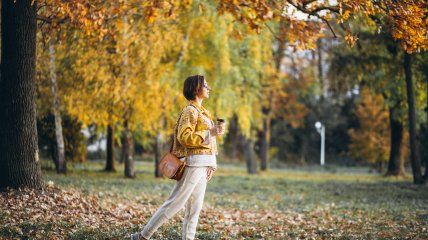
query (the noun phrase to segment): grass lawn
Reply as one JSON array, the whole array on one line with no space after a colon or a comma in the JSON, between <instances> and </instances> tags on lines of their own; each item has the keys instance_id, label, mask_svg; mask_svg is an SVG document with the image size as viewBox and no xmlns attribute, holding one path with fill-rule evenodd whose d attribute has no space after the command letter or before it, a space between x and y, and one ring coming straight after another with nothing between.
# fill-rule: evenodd
<instances>
[{"instance_id":1,"label":"grass lawn","mask_svg":"<svg viewBox=\"0 0 428 240\"><path fill-rule=\"evenodd\" d=\"M255 175L247 175L243 167L228 165L220 166L219 170L211 181L208 186L203 210L200 217L197 235L197 239L428 239L428 186L414 186L410 179L387 178L359 169L328 167L324 169L310 167L280 170L272 170ZM43 170L44 180L55 186L43 191L10 192L0 195L0 239L55 239L59 238L74 239L127 239L130 233L140 229L163 201L167 198L174 183L172 180L153 178L153 163L137 162L137 179L124 179L123 168L117 165L118 173L105 173L100 171L104 166L100 163L77 164L66 176L57 175L53 170ZM180 239L182 212L158 230L152 239Z\"/></svg>"}]
</instances>

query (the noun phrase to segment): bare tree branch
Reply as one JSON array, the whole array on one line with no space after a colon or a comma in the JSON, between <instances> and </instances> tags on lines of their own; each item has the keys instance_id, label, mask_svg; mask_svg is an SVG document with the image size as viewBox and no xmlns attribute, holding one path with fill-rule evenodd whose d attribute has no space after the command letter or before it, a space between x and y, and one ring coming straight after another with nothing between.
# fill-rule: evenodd
<instances>
[{"instance_id":1,"label":"bare tree branch","mask_svg":"<svg viewBox=\"0 0 428 240\"><path fill-rule=\"evenodd\" d=\"M267 23L264 23L264 24L272 34L276 40L277 39L279 41L283 40L275 34L275 33L270 27Z\"/></svg>"},{"instance_id":2,"label":"bare tree branch","mask_svg":"<svg viewBox=\"0 0 428 240\"><path fill-rule=\"evenodd\" d=\"M59 18L52 18L39 15L37 15L36 19L43 22L50 23L55 23L60 24L65 22L68 18L69 17Z\"/></svg>"},{"instance_id":3,"label":"bare tree branch","mask_svg":"<svg viewBox=\"0 0 428 240\"><path fill-rule=\"evenodd\" d=\"M318 7L310 11L308 14L313 15L311 14L317 13L321 11L326 10L336 13L336 14L339 13L339 9L337 7L327 6L321 6L319 7Z\"/></svg>"},{"instance_id":4,"label":"bare tree branch","mask_svg":"<svg viewBox=\"0 0 428 240\"><path fill-rule=\"evenodd\" d=\"M335 39L337 36L332 27L326 18L321 16L318 14L320 11L327 10L335 13L339 13L339 9L335 7L331 6L321 6L311 10L305 8L308 3L312 2L313 1L309 1L302 4L304 5L300 5L296 4L291 0L287 0L287 2L298 10L309 15L309 16L313 16L321 20L325 23L326 23L332 33Z\"/></svg>"},{"instance_id":5,"label":"bare tree branch","mask_svg":"<svg viewBox=\"0 0 428 240\"><path fill-rule=\"evenodd\" d=\"M322 20L326 23L333 35L335 39L336 37L337 39L337 36L334 31L332 27L329 22L325 19L323 18Z\"/></svg>"},{"instance_id":6,"label":"bare tree branch","mask_svg":"<svg viewBox=\"0 0 428 240\"><path fill-rule=\"evenodd\" d=\"M319 11L328 10L335 13L339 13L339 9L337 7L331 6L320 6L313 9L310 9L306 8L306 5L302 5L296 4L292 1L294 0L287 0L288 3L300 11L309 15L312 16L316 17L320 19L323 18L317 13L321 12Z\"/></svg>"}]
</instances>

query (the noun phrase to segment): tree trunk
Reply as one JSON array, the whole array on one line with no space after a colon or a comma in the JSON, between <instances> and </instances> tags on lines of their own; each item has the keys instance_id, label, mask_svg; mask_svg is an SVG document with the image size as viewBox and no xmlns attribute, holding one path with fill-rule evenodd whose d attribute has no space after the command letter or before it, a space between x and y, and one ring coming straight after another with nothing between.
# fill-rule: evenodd
<instances>
[{"instance_id":1,"label":"tree trunk","mask_svg":"<svg viewBox=\"0 0 428 240\"><path fill-rule=\"evenodd\" d=\"M269 151L270 145L270 118L267 117L267 118L263 120L263 129L260 133L260 150L261 168L259 168L263 171L267 170L268 166Z\"/></svg>"},{"instance_id":2,"label":"tree trunk","mask_svg":"<svg viewBox=\"0 0 428 240\"><path fill-rule=\"evenodd\" d=\"M162 174L160 173L159 166L160 159L162 156L162 135L160 131L158 130L156 138L155 149L155 177L160 178L158 177L162 177Z\"/></svg>"},{"instance_id":3,"label":"tree trunk","mask_svg":"<svg viewBox=\"0 0 428 240\"><path fill-rule=\"evenodd\" d=\"M132 133L129 127L129 121L132 111L129 105L129 99L124 99L125 113L125 122L124 127L125 145L124 152L125 172L125 176L129 178L134 178L136 177L134 169L134 162L133 158L134 154L134 147ZM124 75L123 82L123 86L122 88L125 93L127 92L128 72L128 51L127 32L127 28L128 22L127 13L125 12L123 19L124 23L123 40L124 47L123 52L123 69ZM125 7L128 1L125 0Z\"/></svg>"},{"instance_id":4,"label":"tree trunk","mask_svg":"<svg viewBox=\"0 0 428 240\"><path fill-rule=\"evenodd\" d=\"M383 161L378 161L377 164L377 169L380 174L382 174L384 170L384 166Z\"/></svg>"},{"instance_id":5,"label":"tree trunk","mask_svg":"<svg viewBox=\"0 0 428 240\"><path fill-rule=\"evenodd\" d=\"M107 155L105 171L110 172L115 172L116 170L114 164L114 146L115 148L114 141L114 127L111 125L113 124L109 124L107 128L107 145L106 149L107 151Z\"/></svg>"},{"instance_id":6,"label":"tree trunk","mask_svg":"<svg viewBox=\"0 0 428 240\"><path fill-rule=\"evenodd\" d=\"M55 58L55 54L54 43L52 39L49 42L50 69L50 76L52 85L51 89L52 93L54 121L55 125L55 131L57 152L56 163L57 161L56 167L57 173L61 173L66 174L67 170L65 154L65 148L62 127L62 122L60 110L60 105L58 95L58 88L56 71Z\"/></svg>"},{"instance_id":7,"label":"tree trunk","mask_svg":"<svg viewBox=\"0 0 428 240\"><path fill-rule=\"evenodd\" d=\"M323 99L325 96L325 88L326 90L325 82L323 76L324 76L322 62L322 39L318 39L316 44L317 44L318 63L318 75L321 87L321 98Z\"/></svg>"},{"instance_id":8,"label":"tree trunk","mask_svg":"<svg viewBox=\"0 0 428 240\"><path fill-rule=\"evenodd\" d=\"M123 29L121 45L122 53L123 72L122 87L121 91L123 96L125 96L123 102L124 107L125 111L125 119L124 123L128 124L128 117L129 105L126 98L126 87L128 79L128 55L127 48L128 50L127 33L127 29L128 21L126 9L123 16ZM129 150L127 153L127 146L123 145L126 143L129 143L127 135L127 127L124 127L124 133L122 136L122 149L120 159L120 163L126 162L129 156ZM127 6L127 1L125 0L124 5L125 6Z\"/></svg>"},{"instance_id":9,"label":"tree trunk","mask_svg":"<svg viewBox=\"0 0 428 240\"><path fill-rule=\"evenodd\" d=\"M428 182L428 156L425 156L425 169L424 178L425 182ZM425 144L425 149L428 149L428 142L423 143ZM427 114L427 122L428 120L428 106L426 110ZM427 129L425 132L426 134L428 129L428 122L426 125L426 129Z\"/></svg>"},{"instance_id":10,"label":"tree trunk","mask_svg":"<svg viewBox=\"0 0 428 240\"><path fill-rule=\"evenodd\" d=\"M243 135L242 141L243 139L243 145L244 155L246 162L247 168L247 172L250 174L256 174L257 172L257 165L254 152L254 141L251 139L244 136Z\"/></svg>"},{"instance_id":11,"label":"tree trunk","mask_svg":"<svg viewBox=\"0 0 428 240\"><path fill-rule=\"evenodd\" d=\"M57 153L58 149L56 145L56 142L52 142L51 140L50 149L50 154L53 161L55 165L55 169L59 169L58 162L57 157L58 159L58 155Z\"/></svg>"},{"instance_id":12,"label":"tree trunk","mask_svg":"<svg viewBox=\"0 0 428 240\"><path fill-rule=\"evenodd\" d=\"M407 98L408 108L409 130L411 158L411 163L413 175L413 179L415 184L420 184L424 183L421 173L421 165L417 143L416 138L416 125L415 106L414 93L412 80L411 65L411 57L408 53L404 53L404 66L406 85Z\"/></svg>"},{"instance_id":13,"label":"tree trunk","mask_svg":"<svg viewBox=\"0 0 428 240\"><path fill-rule=\"evenodd\" d=\"M124 161L125 165L125 176L129 178L134 178L136 177L134 169L133 152L133 147L134 149L133 143L132 134L128 126L128 121L127 118L124 122L123 139L125 140L122 145L124 149L125 155Z\"/></svg>"},{"instance_id":14,"label":"tree trunk","mask_svg":"<svg viewBox=\"0 0 428 240\"><path fill-rule=\"evenodd\" d=\"M276 53L274 54L275 58L274 57L275 63L275 67L278 73L281 71L281 64L283 59L285 55L284 50L285 52L286 46L287 36L289 31L288 26L288 24L285 18L281 18L280 22L279 23L279 30L280 36L278 40L278 48Z\"/></svg>"},{"instance_id":15,"label":"tree trunk","mask_svg":"<svg viewBox=\"0 0 428 240\"><path fill-rule=\"evenodd\" d=\"M126 136L124 132L123 131L121 138L121 143L122 143L120 156L119 163L122 164L125 162L126 156L126 147L124 145L126 141L125 135Z\"/></svg>"},{"instance_id":16,"label":"tree trunk","mask_svg":"<svg viewBox=\"0 0 428 240\"><path fill-rule=\"evenodd\" d=\"M27 0L21 0L17 1L9 0L2 1L1 18L1 37L2 41L1 50L1 64L0 99L0 188L7 187L17 188L21 186L25 186L33 188L38 188L42 186L42 181L38 150L38 144L36 124L35 91L36 57L36 32L37 28L36 21L36 5L37 1Z\"/></svg>"},{"instance_id":17,"label":"tree trunk","mask_svg":"<svg viewBox=\"0 0 428 240\"><path fill-rule=\"evenodd\" d=\"M400 105L398 104L393 107L389 107L390 132L390 154L387 173L386 172L386 176L404 176L404 160L402 154L403 146L402 141L403 143L403 125L400 121L395 119L393 115L394 110Z\"/></svg>"},{"instance_id":18,"label":"tree trunk","mask_svg":"<svg viewBox=\"0 0 428 240\"><path fill-rule=\"evenodd\" d=\"M300 156L300 164L305 166L308 153L307 154L308 148L308 138L303 135L301 137L301 141Z\"/></svg>"},{"instance_id":19,"label":"tree trunk","mask_svg":"<svg viewBox=\"0 0 428 240\"><path fill-rule=\"evenodd\" d=\"M236 115L234 115L231 120L229 126L229 131L227 137L228 143L227 145L228 155L231 160L234 161L237 159L238 146L239 140L238 126L237 119Z\"/></svg>"}]
</instances>

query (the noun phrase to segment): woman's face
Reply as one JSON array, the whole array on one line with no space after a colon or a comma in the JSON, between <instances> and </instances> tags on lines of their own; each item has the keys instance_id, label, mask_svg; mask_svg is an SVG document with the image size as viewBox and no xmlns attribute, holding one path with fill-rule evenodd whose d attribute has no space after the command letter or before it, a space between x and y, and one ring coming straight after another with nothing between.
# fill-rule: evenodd
<instances>
[{"instance_id":1,"label":"woman's face","mask_svg":"<svg viewBox=\"0 0 428 240\"><path fill-rule=\"evenodd\" d=\"M204 79L204 82L202 88L199 92L198 97L204 99L210 98L209 97L209 93L211 89L208 85L206 81Z\"/></svg>"}]
</instances>

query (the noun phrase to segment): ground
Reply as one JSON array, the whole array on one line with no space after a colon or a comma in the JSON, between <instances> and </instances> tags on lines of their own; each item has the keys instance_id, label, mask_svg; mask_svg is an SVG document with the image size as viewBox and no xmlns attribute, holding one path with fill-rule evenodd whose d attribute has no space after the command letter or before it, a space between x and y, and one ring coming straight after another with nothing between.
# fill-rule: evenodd
<instances>
[{"instance_id":1,"label":"ground","mask_svg":"<svg viewBox=\"0 0 428 240\"><path fill-rule=\"evenodd\" d=\"M399 179L383 177L364 168L342 168L329 166L325 168L309 167L289 168L278 170L271 170L255 175L247 175L243 167L234 165L223 165L209 184L203 210L200 217L197 235L197 239L428 239L428 187L413 185L410 178ZM123 169L119 165L117 173L107 173L100 171L104 166L100 163L75 164L73 168L66 176L58 175L53 170L44 170L43 174L47 187L42 190L10 190L0 195L0 239L129 239L129 234L140 229L168 195L175 181L167 179L156 179L153 175L153 164L145 162L137 164L137 179L124 179ZM182 213L158 230L153 239L180 239Z\"/></svg>"}]
</instances>

